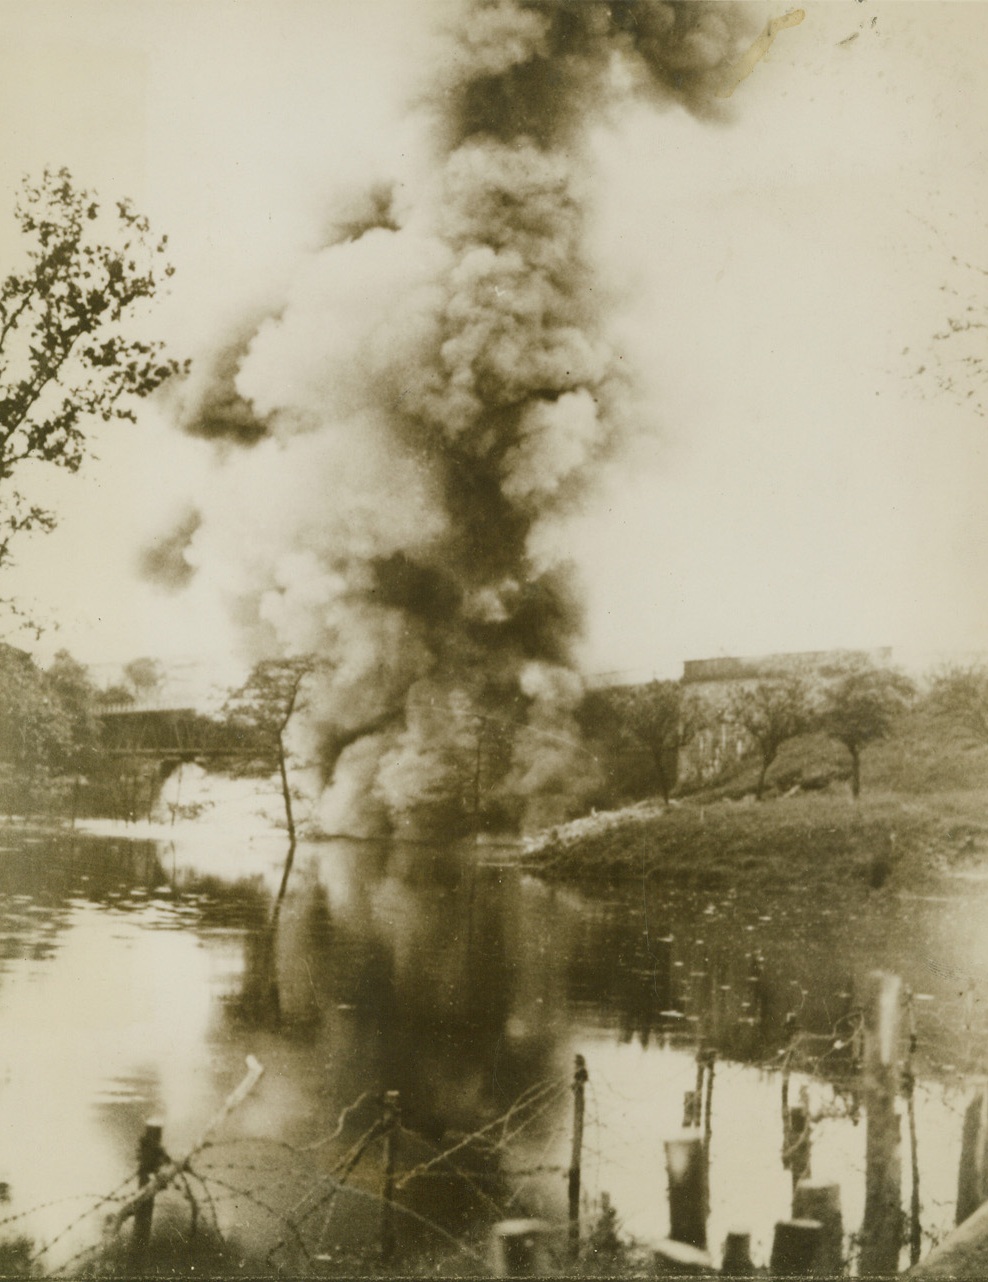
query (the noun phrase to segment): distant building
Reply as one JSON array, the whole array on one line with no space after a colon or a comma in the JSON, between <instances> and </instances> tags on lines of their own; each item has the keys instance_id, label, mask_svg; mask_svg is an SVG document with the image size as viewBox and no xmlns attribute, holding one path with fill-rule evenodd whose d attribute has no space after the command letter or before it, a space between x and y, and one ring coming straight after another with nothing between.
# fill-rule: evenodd
<instances>
[{"instance_id":1,"label":"distant building","mask_svg":"<svg viewBox=\"0 0 988 1282\"><path fill-rule=\"evenodd\" d=\"M725 688L742 686L762 680L801 674L811 681L824 681L837 674L842 667L852 662L866 662L886 667L891 663L892 653L891 646L867 650L832 650L782 653L762 656L724 657L684 661L682 681L684 686Z\"/></svg>"},{"instance_id":2,"label":"distant building","mask_svg":"<svg viewBox=\"0 0 988 1282\"><path fill-rule=\"evenodd\" d=\"M730 720L727 704L735 690L754 687L758 682L800 675L806 680L811 690L820 688L850 663L863 662L889 667L893 658L891 646L866 650L832 650L782 653L759 656L726 657L684 661L682 681L683 689L703 703L709 724L680 750L679 777L684 781L704 781L712 779L746 755L753 745L745 731Z\"/></svg>"}]
</instances>

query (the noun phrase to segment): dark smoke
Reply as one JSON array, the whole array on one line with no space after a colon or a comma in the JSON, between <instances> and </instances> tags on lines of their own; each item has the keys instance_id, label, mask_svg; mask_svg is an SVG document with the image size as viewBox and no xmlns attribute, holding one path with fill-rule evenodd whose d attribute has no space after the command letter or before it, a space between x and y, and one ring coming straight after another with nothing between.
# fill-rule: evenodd
<instances>
[{"instance_id":1,"label":"dark smoke","mask_svg":"<svg viewBox=\"0 0 988 1282\"><path fill-rule=\"evenodd\" d=\"M178 591L191 583L196 572L184 555L202 522L201 514L195 509L189 509L175 524L169 532L153 541L141 550L139 562L141 572L146 578L169 591Z\"/></svg>"},{"instance_id":2,"label":"dark smoke","mask_svg":"<svg viewBox=\"0 0 988 1282\"><path fill-rule=\"evenodd\" d=\"M247 356L255 328L249 325L204 360L197 361L192 373L182 390L178 412L178 426L188 434L210 440L227 441L246 446L251 446L267 434L269 425L256 415L249 401L237 392L236 381L241 364Z\"/></svg>"},{"instance_id":3,"label":"dark smoke","mask_svg":"<svg viewBox=\"0 0 988 1282\"><path fill-rule=\"evenodd\" d=\"M557 818L594 769L572 716L583 690L572 659L582 617L572 571L552 549L552 522L575 505L625 430L626 389L608 340L585 242L587 118L639 90L702 115L715 115L715 91L744 34L738 8L726 3L479 0L466 8L428 102L438 140L437 185L402 219L389 189L377 188L335 217L329 245L308 264L279 311L228 347L185 409L185 430L254 447L227 458L227 486L195 535L197 561L224 568L236 606L260 649L288 653L314 649L327 662L309 711L326 775L327 823L455 831L479 822L539 822Z\"/></svg>"}]
</instances>

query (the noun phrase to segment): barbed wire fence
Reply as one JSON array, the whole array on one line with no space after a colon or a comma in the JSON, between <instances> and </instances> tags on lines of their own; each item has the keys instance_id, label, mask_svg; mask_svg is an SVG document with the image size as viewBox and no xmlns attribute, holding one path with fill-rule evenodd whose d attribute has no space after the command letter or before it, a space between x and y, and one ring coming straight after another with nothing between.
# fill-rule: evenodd
<instances>
[{"instance_id":1,"label":"barbed wire fence","mask_svg":"<svg viewBox=\"0 0 988 1282\"><path fill-rule=\"evenodd\" d=\"M346 1106L326 1134L298 1144L267 1136L219 1134L224 1122L260 1080L260 1066L252 1062L247 1076L192 1147L177 1160L168 1156L158 1135L143 1136L142 1166L111 1191L50 1201L0 1217L0 1262L10 1271L70 1277L154 1267L162 1233L150 1241L151 1212L158 1198L157 1215L201 1276L210 1260L238 1263L250 1253L267 1272L320 1275L389 1270L397 1255L404 1270L488 1276L496 1266L490 1251L491 1231L505 1222L543 1220L552 1227L541 1246L549 1268L564 1269L573 1258L574 1173L576 1169L576 1247L617 1250L617 1213L655 1207L654 1223L661 1226L660 1193L654 1187L640 1189L641 1207L613 1206L606 1185L614 1168L641 1169L642 1135L630 1133L618 1115L634 1100L590 1062L589 1073L551 1077L532 1084L504 1109L467 1133L431 1138L405 1123L395 1094L364 1092ZM794 987L781 1045L745 1062L717 1056L694 969L661 1037L663 1045L689 1053L661 1082L664 1096L683 1099L683 1133L691 1136L705 1159L702 1215L710 1212L709 1156L719 1104L753 1068L777 1085L778 1162L792 1177L793 1194L809 1174L811 1150L829 1128L866 1115L866 1012L852 1003L825 1033L799 1027L802 994ZM968 990L958 988L954 997L936 1000L905 990L892 1059L897 1105L908 1123L903 1141L908 1201L902 1240L912 1262L941 1238L954 1206L944 1197L924 1190L922 1141L915 1108L933 1103L956 1120L958 1150L975 1128L976 1166L988 1156L988 1015ZM56 1207L75 1206L62 1225L38 1242L29 1237L33 1224L51 1221ZM758 1020L757 974L745 994L739 1019ZM870 1178L866 1161L847 1163L844 1177L864 1183ZM952 1060L937 1057L945 1029L954 1032ZM860 1249L860 1239L850 1233L843 1252ZM988 1188L984 1179L972 1196L985 1200ZM182 1273L182 1257L168 1270ZM579 1114L579 1144L573 1144Z\"/></svg>"},{"instance_id":2,"label":"barbed wire fence","mask_svg":"<svg viewBox=\"0 0 988 1282\"><path fill-rule=\"evenodd\" d=\"M218 1137L215 1132L261 1077L256 1060L251 1071L186 1155L173 1160L162 1147L160 1126L150 1123L155 1158L108 1193L78 1195L45 1203L0 1218L0 1241L7 1243L6 1262L53 1277L154 1270L157 1241L150 1243L150 1213L155 1204L170 1224L185 1205L184 1241L196 1274L202 1273L196 1249L217 1260L225 1249L235 1269L246 1250L265 1271L321 1275L360 1264L386 1270L395 1252L396 1224L402 1224L403 1268L420 1255L424 1271L434 1271L436 1259L444 1259L457 1275L490 1275L484 1230L513 1216L527 1180L561 1169L543 1161L526 1162L518 1143L533 1136L545 1154L564 1136L566 1127L559 1114L572 1088L566 1078L547 1079L528 1088L502 1112L473 1131L438 1144L402 1123L396 1093L364 1093L342 1110L332 1131L302 1145L264 1136ZM439 1182L456 1185L468 1194L470 1231L441 1223L429 1211ZM17 1231L64 1201L82 1203L81 1209L41 1243L25 1242ZM244 1240L267 1239L260 1253ZM133 1219L129 1242L121 1231ZM147 1129L141 1151L147 1158Z\"/></svg>"}]
</instances>

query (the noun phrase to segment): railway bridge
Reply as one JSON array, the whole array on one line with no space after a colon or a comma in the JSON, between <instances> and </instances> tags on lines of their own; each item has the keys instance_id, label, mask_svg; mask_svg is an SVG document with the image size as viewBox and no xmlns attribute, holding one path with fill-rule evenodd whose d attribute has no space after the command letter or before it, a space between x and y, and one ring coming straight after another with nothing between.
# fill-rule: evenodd
<instances>
[{"instance_id":1,"label":"railway bridge","mask_svg":"<svg viewBox=\"0 0 988 1282\"><path fill-rule=\"evenodd\" d=\"M102 730L102 751L113 758L149 758L174 762L213 759L242 755L248 746L238 731L189 707L163 707L159 705L119 704L104 709L98 714Z\"/></svg>"}]
</instances>

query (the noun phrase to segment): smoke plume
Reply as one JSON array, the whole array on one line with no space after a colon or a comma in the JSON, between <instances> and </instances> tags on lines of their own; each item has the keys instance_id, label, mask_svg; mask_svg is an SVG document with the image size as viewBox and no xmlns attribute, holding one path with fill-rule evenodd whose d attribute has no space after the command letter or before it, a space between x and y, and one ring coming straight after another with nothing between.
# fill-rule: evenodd
<instances>
[{"instance_id":1,"label":"smoke plume","mask_svg":"<svg viewBox=\"0 0 988 1282\"><path fill-rule=\"evenodd\" d=\"M326 780L325 821L332 826L456 831L474 822L536 822L560 817L559 803L593 767L571 716L583 691L572 660L582 618L572 568L550 553L546 530L580 498L624 430L627 399L586 245L587 161L582 144L589 117L639 92L703 115L716 116L716 89L744 34L738 8L724 3L658 3L653 0L474 0L452 33L427 102L436 140L434 174L411 194L379 186L346 202L334 217L328 244L305 265L277 313L233 338L187 394L181 421L187 430L225 442L224 480L191 536L186 558L219 571L259 654L314 652L322 662L306 712Z\"/></svg>"}]
</instances>

